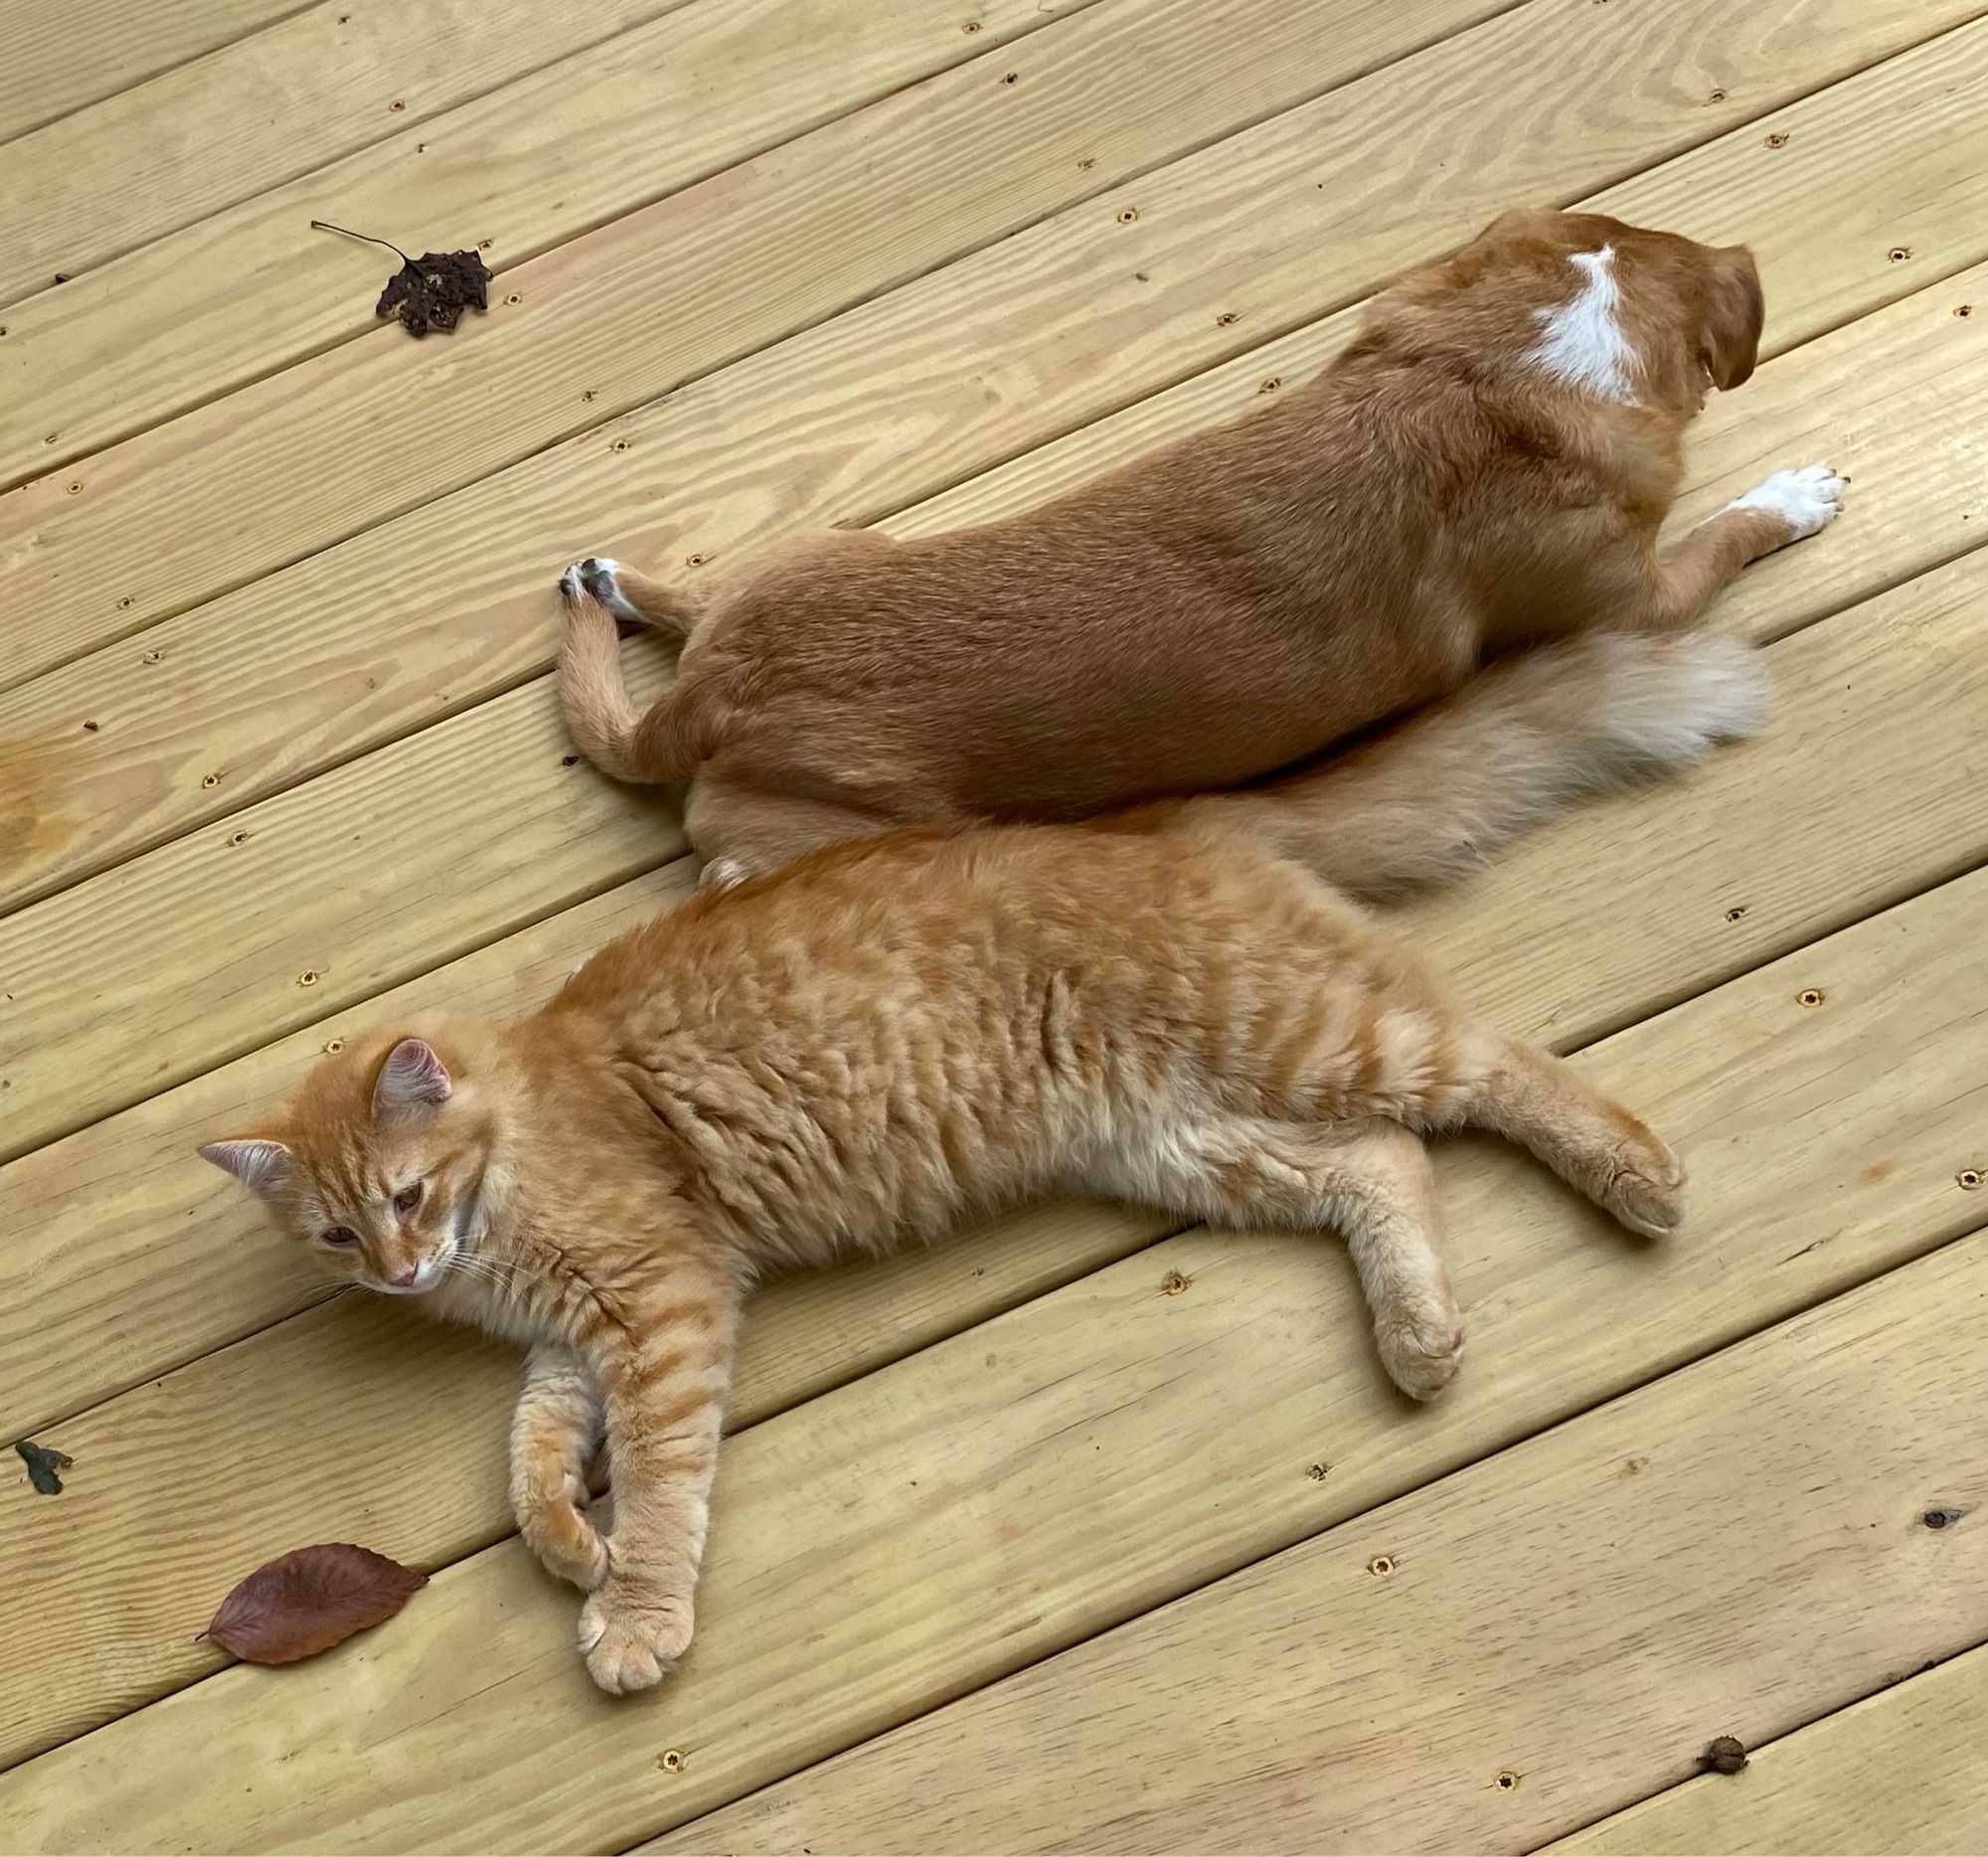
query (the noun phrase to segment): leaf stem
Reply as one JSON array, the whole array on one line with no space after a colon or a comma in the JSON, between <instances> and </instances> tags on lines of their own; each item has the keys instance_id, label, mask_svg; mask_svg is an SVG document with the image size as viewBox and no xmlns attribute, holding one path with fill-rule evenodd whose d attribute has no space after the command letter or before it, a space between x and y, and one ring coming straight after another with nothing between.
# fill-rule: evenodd
<instances>
[{"instance_id":1,"label":"leaf stem","mask_svg":"<svg viewBox=\"0 0 1988 1857\"><path fill-rule=\"evenodd\" d=\"M391 242L368 235L357 233L336 225L318 220L313 220L309 223L312 229L329 231L366 242L377 244L394 251L407 263L414 262L407 253Z\"/></svg>"}]
</instances>

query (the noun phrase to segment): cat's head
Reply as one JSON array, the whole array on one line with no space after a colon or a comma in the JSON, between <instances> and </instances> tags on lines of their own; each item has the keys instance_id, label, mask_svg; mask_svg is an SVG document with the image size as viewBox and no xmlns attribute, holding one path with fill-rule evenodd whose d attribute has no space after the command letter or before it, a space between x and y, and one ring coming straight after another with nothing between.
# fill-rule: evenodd
<instances>
[{"instance_id":1,"label":"cat's head","mask_svg":"<svg viewBox=\"0 0 1988 1857\"><path fill-rule=\"evenodd\" d=\"M286 1108L241 1135L207 1143L200 1154L243 1182L327 1267L365 1287L393 1294L418 1293L438 1286L457 1258L471 1253L487 1229L493 1191L495 1121L489 1089L457 1074L428 1039L382 1034L319 1064Z\"/></svg>"}]
</instances>

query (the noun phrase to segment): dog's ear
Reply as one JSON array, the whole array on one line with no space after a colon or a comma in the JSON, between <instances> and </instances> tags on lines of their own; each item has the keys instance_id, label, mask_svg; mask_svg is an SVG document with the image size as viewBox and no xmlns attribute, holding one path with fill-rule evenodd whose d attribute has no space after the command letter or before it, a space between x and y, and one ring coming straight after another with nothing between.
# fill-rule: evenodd
<instances>
[{"instance_id":1,"label":"dog's ear","mask_svg":"<svg viewBox=\"0 0 1988 1857\"><path fill-rule=\"evenodd\" d=\"M1702 338L1701 358L1714 384L1723 392L1741 386L1754 371L1764 318L1764 300L1756 265L1749 249L1732 246L1714 252L1710 266L1709 299Z\"/></svg>"}]
</instances>

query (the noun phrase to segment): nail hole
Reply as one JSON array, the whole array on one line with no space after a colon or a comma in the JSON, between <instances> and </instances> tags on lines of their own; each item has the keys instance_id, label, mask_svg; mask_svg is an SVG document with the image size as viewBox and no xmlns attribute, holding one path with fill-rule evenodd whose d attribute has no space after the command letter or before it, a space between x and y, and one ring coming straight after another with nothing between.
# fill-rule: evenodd
<instances>
[{"instance_id":1,"label":"nail hole","mask_svg":"<svg viewBox=\"0 0 1988 1857\"><path fill-rule=\"evenodd\" d=\"M1970 303L1963 303L1956 306L1952 312L1955 317L1964 319L1971 316L1973 307Z\"/></svg>"},{"instance_id":2,"label":"nail hole","mask_svg":"<svg viewBox=\"0 0 1988 1857\"><path fill-rule=\"evenodd\" d=\"M99 727L98 723L92 720L85 720L82 725L84 732L93 733L97 732Z\"/></svg>"},{"instance_id":3,"label":"nail hole","mask_svg":"<svg viewBox=\"0 0 1988 1857\"><path fill-rule=\"evenodd\" d=\"M1170 1296L1177 1296L1185 1292L1189 1286L1190 1279L1177 1270L1169 1270L1161 1280L1161 1288L1163 1293Z\"/></svg>"},{"instance_id":4,"label":"nail hole","mask_svg":"<svg viewBox=\"0 0 1988 1857\"><path fill-rule=\"evenodd\" d=\"M1783 147L1789 140L1788 132L1776 131L1767 134L1764 138L1764 145L1771 149L1777 149Z\"/></svg>"},{"instance_id":5,"label":"nail hole","mask_svg":"<svg viewBox=\"0 0 1988 1857\"><path fill-rule=\"evenodd\" d=\"M671 1773L679 1772L684 1768L685 1758L681 1750L668 1749L659 1758L658 1765L663 1771Z\"/></svg>"},{"instance_id":6,"label":"nail hole","mask_svg":"<svg viewBox=\"0 0 1988 1857\"><path fill-rule=\"evenodd\" d=\"M1711 92L1710 100L1716 103L1726 100L1727 91L1721 87Z\"/></svg>"},{"instance_id":7,"label":"nail hole","mask_svg":"<svg viewBox=\"0 0 1988 1857\"><path fill-rule=\"evenodd\" d=\"M1378 1578L1390 1577L1396 1570L1396 1564L1392 1557L1384 1554L1373 1557L1367 1565L1368 1573Z\"/></svg>"},{"instance_id":8,"label":"nail hole","mask_svg":"<svg viewBox=\"0 0 1988 1857\"><path fill-rule=\"evenodd\" d=\"M43 441L45 444L52 445L58 442L60 436L60 432L51 432L45 436Z\"/></svg>"},{"instance_id":9,"label":"nail hole","mask_svg":"<svg viewBox=\"0 0 1988 1857\"><path fill-rule=\"evenodd\" d=\"M340 1038L333 1038L325 1043L322 1049L325 1055L336 1055L344 1049L344 1040Z\"/></svg>"},{"instance_id":10,"label":"nail hole","mask_svg":"<svg viewBox=\"0 0 1988 1857\"><path fill-rule=\"evenodd\" d=\"M417 143L416 150L417 153L424 153L426 149L427 145L424 141Z\"/></svg>"},{"instance_id":11,"label":"nail hole","mask_svg":"<svg viewBox=\"0 0 1988 1857\"><path fill-rule=\"evenodd\" d=\"M316 985L320 976L316 970L304 970L298 977L297 983L301 986L308 987Z\"/></svg>"},{"instance_id":12,"label":"nail hole","mask_svg":"<svg viewBox=\"0 0 1988 1857\"><path fill-rule=\"evenodd\" d=\"M694 568L704 565L708 558L704 553L693 553L685 558L687 566Z\"/></svg>"},{"instance_id":13,"label":"nail hole","mask_svg":"<svg viewBox=\"0 0 1988 1857\"><path fill-rule=\"evenodd\" d=\"M1825 995L1821 989L1811 987L1801 990L1796 996L1798 1004L1805 1008L1813 1008L1823 1003Z\"/></svg>"},{"instance_id":14,"label":"nail hole","mask_svg":"<svg viewBox=\"0 0 1988 1857\"><path fill-rule=\"evenodd\" d=\"M1119 224L1129 224L1135 222L1139 217L1136 208L1127 208L1120 211L1116 217Z\"/></svg>"},{"instance_id":15,"label":"nail hole","mask_svg":"<svg viewBox=\"0 0 1988 1857\"><path fill-rule=\"evenodd\" d=\"M1984 1176L1980 1170L1969 1168L1960 1171L1956 1176L1956 1183L1963 1191L1975 1191L1982 1187Z\"/></svg>"},{"instance_id":16,"label":"nail hole","mask_svg":"<svg viewBox=\"0 0 1988 1857\"><path fill-rule=\"evenodd\" d=\"M1912 255L1910 247L1899 246L1891 249L1888 253L1889 261L1896 263L1908 259Z\"/></svg>"},{"instance_id":17,"label":"nail hole","mask_svg":"<svg viewBox=\"0 0 1988 1857\"><path fill-rule=\"evenodd\" d=\"M1324 1461L1319 1461L1311 1464L1307 1467L1306 1474L1311 1480L1323 1482L1329 1474L1331 1467L1329 1463Z\"/></svg>"},{"instance_id":18,"label":"nail hole","mask_svg":"<svg viewBox=\"0 0 1988 1857\"><path fill-rule=\"evenodd\" d=\"M1498 1790L1509 1792L1515 1790L1519 1784L1521 1776L1507 1769L1499 1773L1494 1779Z\"/></svg>"},{"instance_id":19,"label":"nail hole","mask_svg":"<svg viewBox=\"0 0 1988 1857\"><path fill-rule=\"evenodd\" d=\"M155 665L163 661L163 652L157 649L147 650L143 655L142 660L147 665Z\"/></svg>"},{"instance_id":20,"label":"nail hole","mask_svg":"<svg viewBox=\"0 0 1988 1857\"><path fill-rule=\"evenodd\" d=\"M583 402L590 403L595 399L597 390L583 390L581 397Z\"/></svg>"},{"instance_id":21,"label":"nail hole","mask_svg":"<svg viewBox=\"0 0 1988 1857\"><path fill-rule=\"evenodd\" d=\"M976 21L969 21L962 24L962 32L969 35L976 34L981 31L981 24Z\"/></svg>"},{"instance_id":22,"label":"nail hole","mask_svg":"<svg viewBox=\"0 0 1988 1857\"><path fill-rule=\"evenodd\" d=\"M248 832L245 830L236 830L229 835L227 842L230 846L239 846L247 842L249 836Z\"/></svg>"},{"instance_id":23,"label":"nail hole","mask_svg":"<svg viewBox=\"0 0 1988 1857\"><path fill-rule=\"evenodd\" d=\"M569 754L561 758L562 766L570 767L578 764L580 758L578 754Z\"/></svg>"},{"instance_id":24,"label":"nail hole","mask_svg":"<svg viewBox=\"0 0 1988 1857\"><path fill-rule=\"evenodd\" d=\"M489 251L492 247L492 241L488 239L484 239L477 242L477 249L481 251Z\"/></svg>"},{"instance_id":25,"label":"nail hole","mask_svg":"<svg viewBox=\"0 0 1988 1857\"><path fill-rule=\"evenodd\" d=\"M203 776L201 784L205 788L213 788L219 786L221 777L218 773L211 772Z\"/></svg>"},{"instance_id":26,"label":"nail hole","mask_svg":"<svg viewBox=\"0 0 1988 1857\"><path fill-rule=\"evenodd\" d=\"M67 485L67 494L74 495L81 493L84 486L81 480L74 480Z\"/></svg>"},{"instance_id":27,"label":"nail hole","mask_svg":"<svg viewBox=\"0 0 1988 1857\"><path fill-rule=\"evenodd\" d=\"M1747 906L1741 905L1730 908L1725 914L1725 919L1730 923L1736 923L1743 919L1747 913Z\"/></svg>"},{"instance_id":28,"label":"nail hole","mask_svg":"<svg viewBox=\"0 0 1988 1857\"><path fill-rule=\"evenodd\" d=\"M1219 326L1229 326L1235 324L1239 319L1239 312L1228 311L1218 314L1216 321Z\"/></svg>"},{"instance_id":29,"label":"nail hole","mask_svg":"<svg viewBox=\"0 0 1988 1857\"><path fill-rule=\"evenodd\" d=\"M405 106L404 100L396 99L389 104L390 110L397 111L404 110Z\"/></svg>"},{"instance_id":30,"label":"nail hole","mask_svg":"<svg viewBox=\"0 0 1988 1857\"><path fill-rule=\"evenodd\" d=\"M1002 78L1001 83L1005 85L1014 85L1018 81L1019 74L1015 73L1008 73Z\"/></svg>"},{"instance_id":31,"label":"nail hole","mask_svg":"<svg viewBox=\"0 0 1988 1857\"><path fill-rule=\"evenodd\" d=\"M511 293L506 296L505 300L508 305L516 306L522 302L522 296L518 293Z\"/></svg>"},{"instance_id":32,"label":"nail hole","mask_svg":"<svg viewBox=\"0 0 1988 1857\"><path fill-rule=\"evenodd\" d=\"M1281 378L1272 376L1265 379L1260 385L1258 391L1263 394L1268 394L1277 391L1281 385Z\"/></svg>"},{"instance_id":33,"label":"nail hole","mask_svg":"<svg viewBox=\"0 0 1988 1857\"><path fill-rule=\"evenodd\" d=\"M118 599L117 604L119 610L127 609L132 605L133 601L132 596L123 596Z\"/></svg>"},{"instance_id":34,"label":"nail hole","mask_svg":"<svg viewBox=\"0 0 1988 1857\"><path fill-rule=\"evenodd\" d=\"M611 449L616 452L625 452L628 448L628 441L624 439L617 439L612 444Z\"/></svg>"},{"instance_id":35,"label":"nail hole","mask_svg":"<svg viewBox=\"0 0 1988 1857\"><path fill-rule=\"evenodd\" d=\"M1958 1512L1944 1507L1929 1507L1919 1518L1926 1529L1941 1530L1958 1518Z\"/></svg>"}]
</instances>

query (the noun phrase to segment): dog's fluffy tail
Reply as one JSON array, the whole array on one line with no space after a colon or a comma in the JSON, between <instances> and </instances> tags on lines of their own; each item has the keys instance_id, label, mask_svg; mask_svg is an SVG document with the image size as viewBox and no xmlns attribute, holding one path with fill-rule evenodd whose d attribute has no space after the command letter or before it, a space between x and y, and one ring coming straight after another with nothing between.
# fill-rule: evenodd
<instances>
[{"instance_id":1,"label":"dog's fluffy tail","mask_svg":"<svg viewBox=\"0 0 1988 1857\"><path fill-rule=\"evenodd\" d=\"M1251 788L1141 807L1144 824L1246 836L1365 900L1380 902L1460 880L1483 866L1503 846L1589 796L1682 769L1700 760L1717 742L1754 735L1765 722L1769 682L1761 653L1738 641L1700 633L1665 635L1592 633L1530 651L1494 667L1461 690L1350 751Z\"/></svg>"},{"instance_id":2,"label":"dog's fluffy tail","mask_svg":"<svg viewBox=\"0 0 1988 1857\"><path fill-rule=\"evenodd\" d=\"M558 688L565 721L575 745L589 761L613 777L635 784L688 780L715 748L729 707L718 680L682 673L645 712L634 706L623 675L617 622L609 608L570 575L560 585L565 600L565 625L558 661Z\"/></svg>"}]
</instances>

